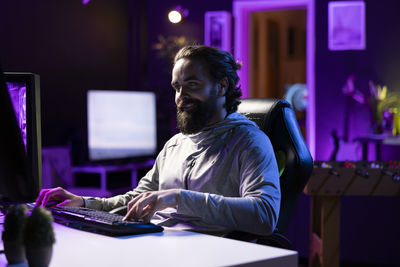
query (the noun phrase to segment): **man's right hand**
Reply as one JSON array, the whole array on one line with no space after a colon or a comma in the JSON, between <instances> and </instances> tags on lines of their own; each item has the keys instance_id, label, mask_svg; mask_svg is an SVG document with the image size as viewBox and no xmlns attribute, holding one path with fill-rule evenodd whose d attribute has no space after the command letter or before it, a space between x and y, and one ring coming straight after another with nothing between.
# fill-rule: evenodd
<instances>
[{"instance_id":1,"label":"man's right hand","mask_svg":"<svg viewBox=\"0 0 400 267\"><path fill-rule=\"evenodd\" d=\"M82 207L84 206L84 202L82 197L71 193L64 189L60 187L55 188L47 189L42 189L39 194L38 198L36 200L35 206L46 206L46 205L49 201L53 201L60 202L55 206L69 206Z\"/></svg>"}]
</instances>

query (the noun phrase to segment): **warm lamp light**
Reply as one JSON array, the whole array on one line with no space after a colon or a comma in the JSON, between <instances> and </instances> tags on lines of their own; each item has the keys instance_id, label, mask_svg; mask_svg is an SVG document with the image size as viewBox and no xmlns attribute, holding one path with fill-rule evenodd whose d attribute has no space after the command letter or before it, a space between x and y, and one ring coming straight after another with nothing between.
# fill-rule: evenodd
<instances>
[{"instance_id":1,"label":"warm lamp light","mask_svg":"<svg viewBox=\"0 0 400 267\"><path fill-rule=\"evenodd\" d=\"M176 24L176 23L180 23L182 20L182 19L187 17L189 13L188 9L184 9L182 6L178 5L176 8L168 13L168 18L170 22Z\"/></svg>"},{"instance_id":2,"label":"warm lamp light","mask_svg":"<svg viewBox=\"0 0 400 267\"><path fill-rule=\"evenodd\" d=\"M169 21L172 23L178 23L182 21L182 16L178 11L174 10L172 11L170 11L168 15Z\"/></svg>"}]
</instances>

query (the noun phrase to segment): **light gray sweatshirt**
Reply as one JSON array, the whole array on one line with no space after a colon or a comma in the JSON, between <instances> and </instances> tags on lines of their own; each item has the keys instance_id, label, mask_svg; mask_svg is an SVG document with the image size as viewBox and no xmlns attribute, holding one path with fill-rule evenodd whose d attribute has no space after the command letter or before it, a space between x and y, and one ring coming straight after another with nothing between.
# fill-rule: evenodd
<instances>
[{"instance_id":1,"label":"light gray sweatshirt","mask_svg":"<svg viewBox=\"0 0 400 267\"><path fill-rule=\"evenodd\" d=\"M232 113L222 121L206 128L197 134L189 135L177 134L170 139L159 154L153 167L140 181L135 189L125 194L109 198L102 198L84 197L86 207L104 210L110 210L127 203L142 192L175 188L182 188L178 203L177 208L170 208L157 212L153 217L152 222L159 225L197 231L213 233L224 233L234 230L243 231L261 235L269 235L275 228L279 214L280 196L279 173L273 149L268 137L252 122L239 113Z\"/></svg>"}]
</instances>

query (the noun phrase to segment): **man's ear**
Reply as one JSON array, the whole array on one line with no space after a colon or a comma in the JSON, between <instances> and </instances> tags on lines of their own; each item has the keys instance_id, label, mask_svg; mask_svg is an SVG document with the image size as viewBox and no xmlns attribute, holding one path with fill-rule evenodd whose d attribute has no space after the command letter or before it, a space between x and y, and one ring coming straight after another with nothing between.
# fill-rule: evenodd
<instances>
[{"instance_id":1,"label":"man's ear","mask_svg":"<svg viewBox=\"0 0 400 267\"><path fill-rule=\"evenodd\" d=\"M218 94L218 96L225 96L226 92L227 92L229 83L227 77L225 77L221 79L219 83Z\"/></svg>"}]
</instances>

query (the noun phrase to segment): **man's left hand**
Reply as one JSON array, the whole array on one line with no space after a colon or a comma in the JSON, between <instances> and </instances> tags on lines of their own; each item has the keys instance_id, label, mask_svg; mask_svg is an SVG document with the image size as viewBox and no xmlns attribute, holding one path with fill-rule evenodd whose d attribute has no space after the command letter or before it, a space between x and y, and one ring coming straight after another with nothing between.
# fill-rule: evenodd
<instances>
[{"instance_id":1,"label":"man's left hand","mask_svg":"<svg viewBox=\"0 0 400 267\"><path fill-rule=\"evenodd\" d=\"M133 221L141 220L147 223L151 220L152 216L158 211L169 207L173 207L177 206L178 200L180 193L180 189L169 189L165 190L146 192L141 194L129 202L127 212L123 220L135 220Z\"/></svg>"}]
</instances>

